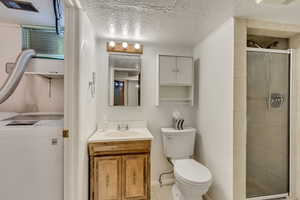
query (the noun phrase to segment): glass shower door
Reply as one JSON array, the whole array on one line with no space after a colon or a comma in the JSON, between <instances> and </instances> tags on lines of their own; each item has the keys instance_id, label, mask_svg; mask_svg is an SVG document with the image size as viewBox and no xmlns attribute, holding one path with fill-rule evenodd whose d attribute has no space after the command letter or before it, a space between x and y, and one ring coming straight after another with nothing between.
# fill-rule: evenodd
<instances>
[{"instance_id":1,"label":"glass shower door","mask_svg":"<svg viewBox=\"0 0 300 200\"><path fill-rule=\"evenodd\" d=\"M247 198L267 196L271 196L289 193L289 70L289 54L274 53L249 51L247 55L247 145L247 184L246 186Z\"/></svg>"}]
</instances>

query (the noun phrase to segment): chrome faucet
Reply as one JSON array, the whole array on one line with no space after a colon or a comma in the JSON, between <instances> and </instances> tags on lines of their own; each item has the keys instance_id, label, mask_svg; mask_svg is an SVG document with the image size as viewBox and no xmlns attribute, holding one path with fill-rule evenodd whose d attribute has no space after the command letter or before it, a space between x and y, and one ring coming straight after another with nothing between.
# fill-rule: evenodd
<instances>
[{"instance_id":1,"label":"chrome faucet","mask_svg":"<svg viewBox=\"0 0 300 200\"><path fill-rule=\"evenodd\" d=\"M129 130L129 128L128 124L118 124L117 129L120 131Z\"/></svg>"}]
</instances>

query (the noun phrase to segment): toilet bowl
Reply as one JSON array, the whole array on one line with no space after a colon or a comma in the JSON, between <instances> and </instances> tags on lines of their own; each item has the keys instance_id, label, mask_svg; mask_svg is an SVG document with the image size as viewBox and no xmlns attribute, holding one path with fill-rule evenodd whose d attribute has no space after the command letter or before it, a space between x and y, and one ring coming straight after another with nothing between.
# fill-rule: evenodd
<instances>
[{"instance_id":1,"label":"toilet bowl","mask_svg":"<svg viewBox=\"0 0 300 200\"><path fill-rule=\"evenodd\" d=\"M180 159L172 161L174 165L174 169L175 183L172 190L174 200L202 200L203 195L207 192L212 182L212 176L209 170L204 166L198 162L192 159Z\"/></svg>"},{"instance_id":2,"label":"toilet bowl","mask_svg":"<svg viewBox=\"0 0 300 200\"><path fill-rule=\"evenodd\" d=\"M207 192L212 183L212 176L208 168L196 161L190 158L193 156L194 152L195 139L196 129L192 128L186 128L182 130L178 130L173 128L162 128L161 131L163 138L163 145L164 153L167 158L172 161L174 168L175 184L172 189L173 196L173 200L202 200L203 195Z\"/></svg>"}]
</instances>

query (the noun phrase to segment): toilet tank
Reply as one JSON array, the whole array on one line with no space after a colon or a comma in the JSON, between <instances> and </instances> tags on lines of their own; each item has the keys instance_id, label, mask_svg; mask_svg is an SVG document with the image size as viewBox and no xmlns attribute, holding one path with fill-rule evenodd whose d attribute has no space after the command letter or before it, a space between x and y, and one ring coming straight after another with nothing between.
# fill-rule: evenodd
<instances>
[{"instance_id":1,"label":"toilet tank","mask_svg":"<svg viewBox=\"0 0 300 200\"><path fill-rule=\"evenodd\" d=\"M194 150L195 138L196 129L192 128L187 128L183 130L177 130L173 128L162 128L161 130L163 142L163 147L165 156L172 159L184 158L188 158L194 154Z\"/></svg>"}]
</instances>

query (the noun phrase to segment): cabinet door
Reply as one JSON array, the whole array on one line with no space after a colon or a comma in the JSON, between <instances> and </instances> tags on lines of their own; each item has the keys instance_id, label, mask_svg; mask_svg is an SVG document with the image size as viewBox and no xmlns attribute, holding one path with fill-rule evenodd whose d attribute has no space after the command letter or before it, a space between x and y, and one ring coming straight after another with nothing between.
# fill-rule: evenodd
<instances>
[{"instance_id":1,"label":"cabinet door","mask_svg":"<svg viewBox=\"0 0 300 200\"><path fill-rule=\"evenodd\" d=\"M94 200L121 200L122 198L121 191L122 193L121 186L121 179L122 161L122 157L118 156L113 156L111 157L96 157L94 167L95 167L94 172L95 172L94 179L95 177L94 184Z\"/></svg>"},{"instance_id":2,"label":"cabinet door","mask_svg":"<svg viewBox=\"0 0 300 200\"><path fill-rule=\"evenodd\" d=\"M159 56L159 67L160 83L161 85L165 84L169 84L176 83L177 73L176 61L176 57L172 56Z\"/></svg>"},{"instance_id":3,"label":"cabinet door","mask_svg":"<svg viewBox=\"0 0 300 200\"><path fill-rule=\"evenodd\" d=\"M141 200L148 199L148 190L149 178L150 174L148 170L148 154L142 154L140 155L129 155L123 156L123 200Z\"/></svg>"},{"instance_id":4,"label":"cabinet door","mask_svg":"<svg viewBox=\"0 0 300 200\"><path fill-rule=\"evenodd\" d=\"M184 57L177 57L177 70L178 68L177 79L178 83L186 84L191 85L193 82L193 60L192 58Z\"/></svg>"}]
</instances>

